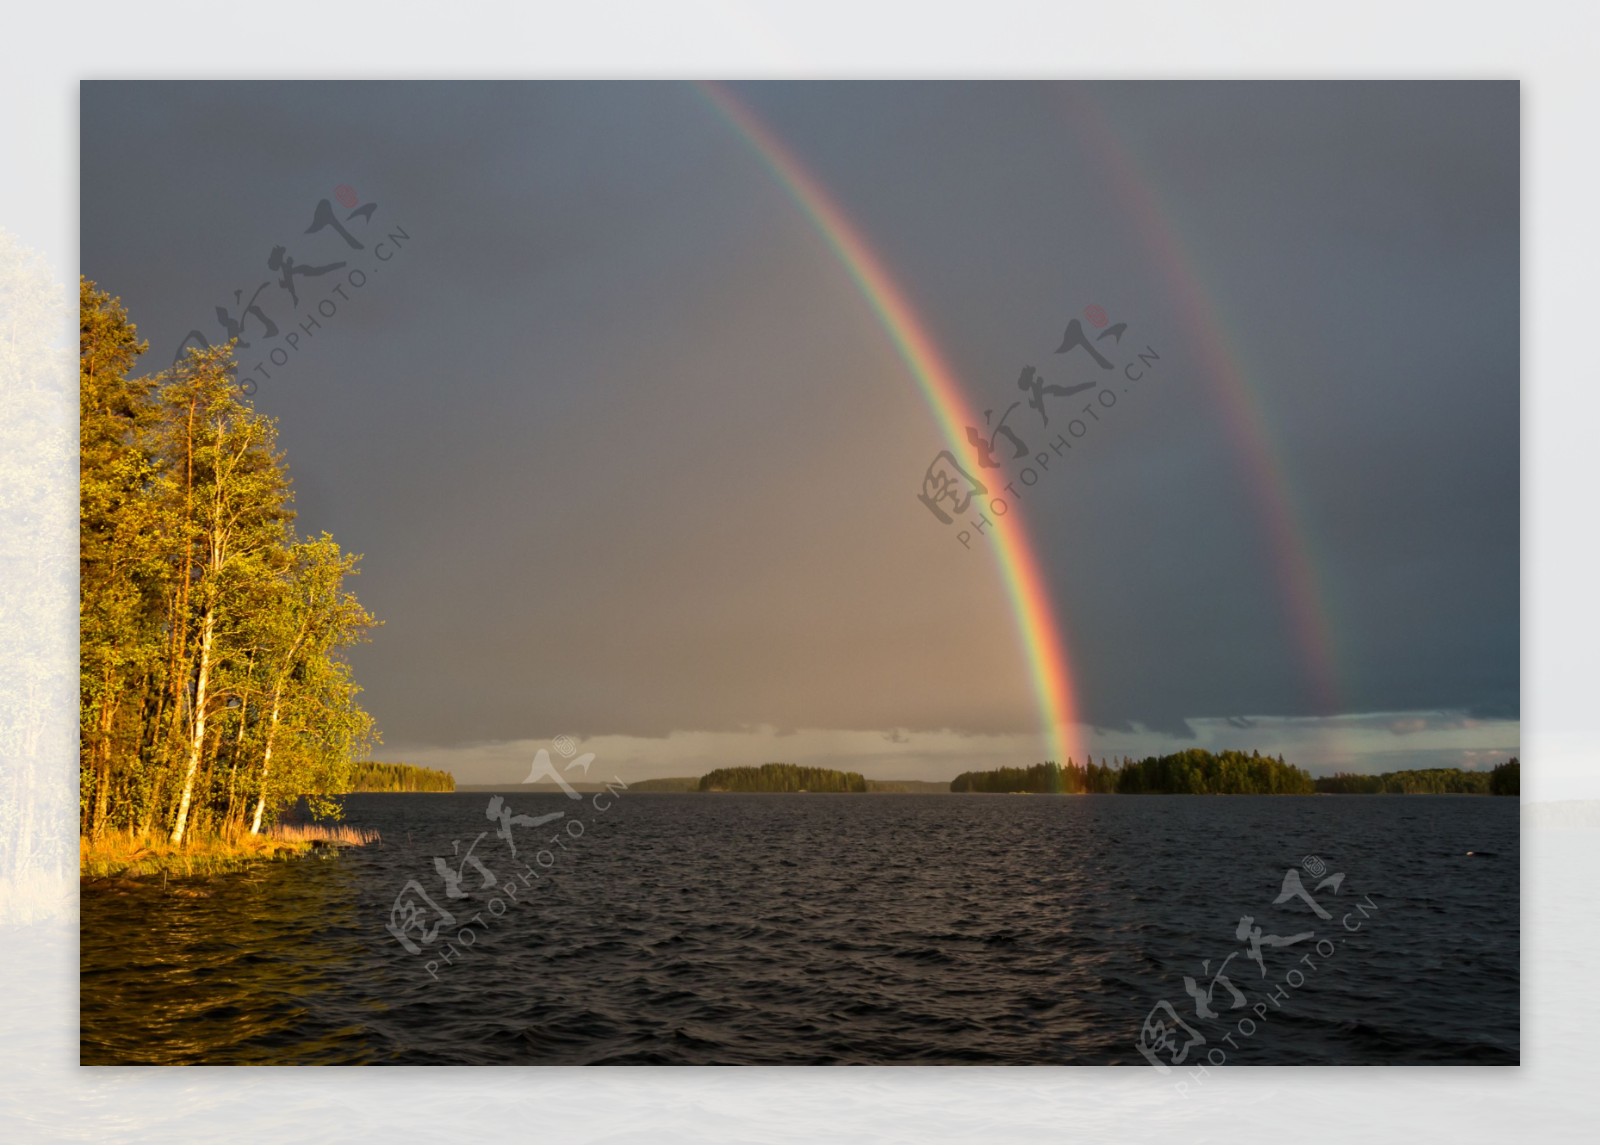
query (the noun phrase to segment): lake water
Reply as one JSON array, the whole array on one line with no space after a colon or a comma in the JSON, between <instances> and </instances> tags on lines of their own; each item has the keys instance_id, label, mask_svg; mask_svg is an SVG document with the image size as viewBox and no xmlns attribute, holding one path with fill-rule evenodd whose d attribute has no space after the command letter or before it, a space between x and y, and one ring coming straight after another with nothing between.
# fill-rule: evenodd
<instances>
[{"instance_id":1,"label":"lake water","mask_svg":"<svg viewBox=\"0 0 1600 1146\"><path fill-rule=\"evenodd\" d=\"M347 799L347 821L381 831L384 844L203 881L83 886L81 919L81 1058L84 1063L803 1064L1145 1064L1140 1037L1160 1062L1254 1064L1516 1063L1519 1059L1519 801L1484 797L1089 797L584 794L581 801L510 788L502 810L520 817L561 816L538 826L512 822L509 845L488 815L489 793L358 795ZM448 898L433 857L462 872L459 900ZM1209 993L1210 1018L1201 1018L1184 976ZM456 920L425 943L439 907ZM421 909L408 921L397 896Z\"/></svg>"}]
</instances>

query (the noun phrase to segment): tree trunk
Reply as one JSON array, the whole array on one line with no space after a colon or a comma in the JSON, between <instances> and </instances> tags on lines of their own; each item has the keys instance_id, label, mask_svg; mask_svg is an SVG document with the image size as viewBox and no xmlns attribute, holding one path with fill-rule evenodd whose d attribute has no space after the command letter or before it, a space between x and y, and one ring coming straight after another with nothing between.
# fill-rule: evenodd
<instances>
[{"instance_id":1,"label":"tree trunk","mask_svg":"<svg viewBox=\"0 0 1600 1146\"><path fill-rule=\"evenodd\" d=\"M111 734L114 723L116 707L110 698L112 694L111 672L109 668L105 672L105 691L102 697L96 752L94 801L91 810L87 834L91 840L98 840L105 830L109 804L109 791L111 784Z\"/></svg>"},{"instance_id":2,"label":"tree trunk","mask_svg":"<svg viewBox=\"0 0 1600 1146\"><path fill-rule=\"evenodd\" d=\"M215 607L208 605L202 624L195 698L191 713L192 731L184 780L171 838L173 845L182 845L193 797L194 784L203 750L206 727L206 707L212 644L215 622Z\"/></svg>"},{"instance_id":3,"label":"tree trunk","mask_svg":"<svg viewBox=\"0 0 1600 1146\"><path fill-rule=\"evenodd\" d=\"M185 540L183 544L182 575L170 598L168 618L169 642L166 686L160 705L171 713L167 726L162 729L158 710L156 734L159 745L158 789L174 770L173 765L180 734L179 724L184 711L184 697L191 665L188 637L194 566L193 542ZM191 399L188 407L185 434L185 483L182 521L187 524L194 520L195 457L194 452L197 399ZM158 804L152 803L151 817L157 813Z\"/></svg>"},{"instance_id":4,"label":"tree trunk","mask_svg":"<svg viewBox=\"0 0 1600 1146\"><path fill-rule=\"evenodd\" d=\"M263 766L261 773L261 785L250 831L251 836L259 834L263 817L272 750L280 714L281 685L274 693L273 705L264 749Z\"/></svg>"},{"instance_id":5,"label":"tree trunk","mask_svg":"<svg viewBox=\"0 0 1600 1146\"><path fill-rule=\"evenodd\" d=\"M243 755L243 744L246 728L250 695L249 685L250 673L253 669L254 654L249 659L245 680L245 686L240 698L238 713L238 730L229 769L228 796L224 818L225 830L231 834L235 829L235 805L236 784Z\"/></svg>"}]
</instances>

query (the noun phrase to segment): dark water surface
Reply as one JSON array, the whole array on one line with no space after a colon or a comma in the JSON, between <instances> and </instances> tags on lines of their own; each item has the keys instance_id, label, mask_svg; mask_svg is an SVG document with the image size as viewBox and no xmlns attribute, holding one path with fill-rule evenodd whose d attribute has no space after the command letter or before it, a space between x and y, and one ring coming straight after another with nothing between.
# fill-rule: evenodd
<instances>
[{"instance_id":1,"label":"dark water surface","mask_svg":"<svg viewBox=\"0 0 1600 1146\"><path fill-rule=\"evenodd\" d=\"M81 1056L84 1063L231 1063L1141 1064L1140 1028L1163 999L1205 1044L1178 1028L1164 1060L1189 1043L1186 1066L1220 1052L1229 1064L1516 1063L1519 1057L1519 801L1484 797L1089 797L584 794L582 800L507 789L511 813L562 818L536 827L512 824L517 859L486 814L487 793L360 795L347 799L347 821L382 831L384 845L173 886L85 884L81 896ZM409 879L457 921L412 956L386 928ZM461 900L448 899L432 858L458 859L483 831L473 851L496 882L465 865ZM1246 914L1266 937L1310 936L1252 958L1236 930ZM1202 992L1234 951L1225 973L1244 1005L1218 980L1204 1021L1183 984L1187 974ZM1296 896L1275 906L1290 868L1330 919ZM1309 855L1345 879L1319 892Z\"/></svg>"}]
</instances>

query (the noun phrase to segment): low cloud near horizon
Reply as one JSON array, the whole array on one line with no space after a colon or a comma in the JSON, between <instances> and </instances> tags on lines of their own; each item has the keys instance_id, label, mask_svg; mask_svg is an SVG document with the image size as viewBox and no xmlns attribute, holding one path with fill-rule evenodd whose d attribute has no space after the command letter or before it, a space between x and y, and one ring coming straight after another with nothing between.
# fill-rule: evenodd
<instances>
[{"instance_id":1,"label":"low cloud near horizon","mask_svg":"<svg viewBox=\"0 0 1600 1146\"><path fill-rule=\"evenodd\" d=\"M769 726L735 731L676 732L664 737L599 736L575 737L579 751L595 753L587 779L639 780L700 775L717 768L780 762L858 772L871 779L947 781L964 772L1043 760L1047 754L1037 734L973 735L946 730L931 732L800 729L782 734ZM1192 720L1193 736L1181 737L1141 729L1127 732L1100 730L1092 738L1094 758L1157 755L1188 748L1257 750L1266 755L1279 755L1319 776L1341 771L1378 772L1441 766L1483 771L1518 753L1519 722L1478 720L1452 713L1413 713L1301 719L1249 718L1249 729L1227 719ZM450 746L402 745L380 749L375 757L448 770L464 785L522 783L539 749L551 749L557 733L547 740L524 739Z\"/></svg>"}]
</instances>

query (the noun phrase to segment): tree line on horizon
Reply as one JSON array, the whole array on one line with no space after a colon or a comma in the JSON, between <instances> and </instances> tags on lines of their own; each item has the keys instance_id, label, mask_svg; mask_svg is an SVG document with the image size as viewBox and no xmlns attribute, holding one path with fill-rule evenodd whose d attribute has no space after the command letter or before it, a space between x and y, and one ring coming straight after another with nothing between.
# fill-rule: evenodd
<instances>
[{"instance_id":1,"label":"tree line on horizon","mask_svg":"<svg viewBox=\"0 0 1600 1146\"><path fill-rule=\"evenodd\" d=\"M1134 760L1125 756L1113 764L1104 758L1097 764L1091 756L1082 766L1069 758L1064 767L1051 760L1025 768L1009 768L963 773L951 781L951 792L1095 794L1311 794L1313 781L1309 773L1276 757L1263 757L1257 752L1226 751L1214 754L1202 749L1188 749L1177 753Z\"/></svg>"},{"instance_id":2,"label":"tree line on horizon","mask_svg":"<svg viewBox=\"0 0 1600 1146\"><path fill-rule=\"evenodd\" d=\"M1520 758L1513 757L1486 772L1449 768L1406 770L1376 774L1339 773L1316 779L1316 791L1335 794L1449 794L1520 795Z\"/></svg>"},{"instance_id":3,"label":"tree line on horizon","mask_svg":"<svg viewBox=\"0 0 1600 1146\"><path fill-rule=\"evenodd\" d=\"M365 761L354 763L347 792L454 792L456 785L455 777L451 772L402 763Z\"/></svg>"},{"instance_id":4,"label":"tree line on horizon","mask_svg":"<svg viewBox=\"0 0 1600 1146\"><path fill-rule=\"evenodd\" d=\"M869 793L928 794L937 792L944 793L949 791L948 783L914 780L881 780L865 778L865 791ZM679 776L632 781L628 791L636 793L689 793L701 791L701 776ZM857 787L841 788L832 790L861 791ZM851 774L838 771L837 775L843 777ZM808 788L807 792L822 790L817 788Z\"/></svg>"},{"instance_id":5,"label":"tree line on horizon","mask_svg":"<svg viewBox=\"0 0 1600 1146\"><path fill-rule=\"evenodd\" d=\"M1521 767L1516 756L1486 772L1449 768L1406 770L1379 774L1341 773L1317 778L1282 758L1231 750L1215 753L1198 748L1136 760L1123 756L1115 762L1090 758L1081 766L1070 759L1064 768L1051 761L1027 767L1010 767L962 773L947 785L916 781L877 781L852 772L785 764L723 768L699 777L675 777L635 782L631 789L641 792L919 792L938 788L956 793L1120 794L1464 794L1519 795Z\"/></svg>"},{"instance_id":6,"label":"tree line on horizon","mask_svg":"<svg viewBox=\"0 0 1600 1146\"><path fill-rule=\"evenodd\" d=\"M1090 759L1082 766L1069 759L1065 767L1049 761L1026 768L1011 767L963 773L950 783L951 792L1087 794L1475 794L1516 795L1519 791L1519 763L1515 757L1487 772L1446 769L1409 770L1378 775L1345 773L1314 779L1308 772L1277 757L1229 750L1218 753L1192 748L1177 753L1134 760L1123 756L1116 764Z\"/></svg>"},{"instance_id":7,"label":"tree line on horizon","mask_svg":"<svg viewBox=\"0 0 1600 1146\"><path fill-rule=\"evenodd\" d=\"M705 792L868 792L868 783L862 774L786 763L767 763L758 767L746 766L713 770L700 778L697 790Z\"/></svg>"},{"instance_id":8,"label":"tree line on horizon","mask_svg":"<svg viewBox=\"0 0 1600 1146\"><path fill-rule=\"evenodd\" d=\"M242 398L235 376L231 345L193 351L164 372L134 374L146 347L121 302L83 278L80 292L80 831L90 841L116 830L144 837L160 833L177 845L195 831L259 833L282 810L304 795L317 816L336 811L335 795L350 790L355 762L377 738L373 721L361 707L346 652L378 624L346 586L360 558L344 552L328 533L303 538L295 532L291 482L274 422Z\"/></svg>"}]
</instances>

